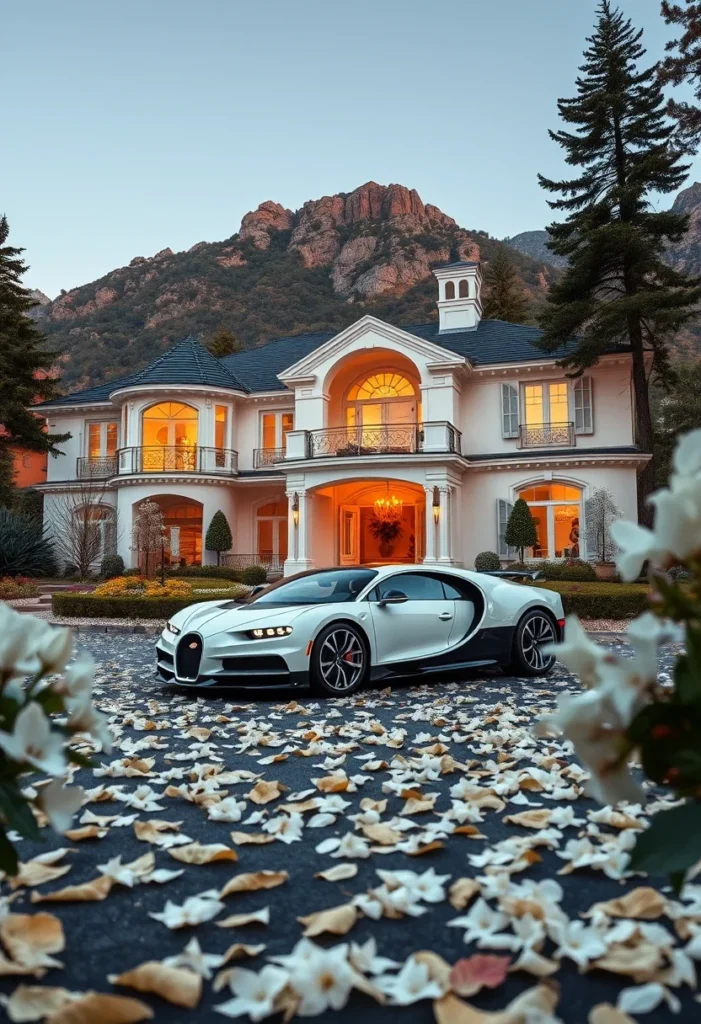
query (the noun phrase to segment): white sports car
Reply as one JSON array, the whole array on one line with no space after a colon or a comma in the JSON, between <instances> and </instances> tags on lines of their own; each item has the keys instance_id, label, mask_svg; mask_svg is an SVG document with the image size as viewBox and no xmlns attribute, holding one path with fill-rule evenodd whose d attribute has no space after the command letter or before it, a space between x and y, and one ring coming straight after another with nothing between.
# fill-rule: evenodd
<instances>
[{"instance_id":1,"label":"white sports car","mask_svg":"<svg viewBox=\"0 0 701 1024\"><path fill-rule=\"evenodd\" d=\"M247 599L210 601L191 605L172 616L157 643L157 677L164 682L201 689L220 686L281 687L310 685L315 695L350 695L367 681L428 674L496 664L524 677L546 675L556 659L542 653L541 646L561 638L565 620L560 595L552 591L518 584L502 576L457 569L436 569L402 565L377 567L344 567L300 573L253 593Z\"/></svg>"}]
</instances>

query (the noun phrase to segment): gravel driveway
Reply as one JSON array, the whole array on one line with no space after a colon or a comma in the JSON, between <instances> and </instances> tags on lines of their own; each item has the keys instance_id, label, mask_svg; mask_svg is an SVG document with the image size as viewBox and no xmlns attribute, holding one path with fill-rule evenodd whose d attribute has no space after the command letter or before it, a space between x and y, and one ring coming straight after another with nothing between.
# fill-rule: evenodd
<instances>
[{"instance_id":1,"label":"gravel driveway","mask_svg":"<svg viewBox=\"0 0 701 1024\"><path fill-rule=\"evenodd\" d=\"M63 845L69 872L58 880L20 889L12 912L48 911L61 918L67 936L62 969L52 969L38 984L137 996L151 1006L158 1022L222 1020L212 1007L233 997L227 985L217 994L207 979L197 1009L176 1007L156 996L113 987L106 978L145 962L177 955L194 935L207 953L222 953L234 943L266 944L262 954L227 965L261 970L268 956L289 954L302 935L299 917L343 904L383 884L376 871L436 871L444 898L420 902L420 916L373 917L360 913L346 936L323 934L314 940L323 946L376 939L379 953L401 963L416 950L433 950L451 964L477 951L475 942L464 943L465 928L445 925L470 911L452 906L448 897L455 880L479 877L490 906L496 909L495 878L510 871L514 884L556 878L565 891L560 906L571 919L648 881L642 878L619 881L601 868L585 867L560 876L568 843L586 832L597 848L634 831L630 823L609 825L590 816L599 810L580 794L581 775L551 741L531 738L533 716L552 707L557 694L574 683L560 666L546 681L526 681L483 672L450 683L370 689L350 698L317 702L306 694L275 694L273 700L240 692L195 700L152 681L153 637L85 635L80 642L99 662L96 702L111 715L120 748L96 762L132 767L133 777L81 770L75 780L94 792L83 813L83 825L102 815L101 837L70 841L51 836L43 847L21 841L21 861ZM582 976L573 960L563 958L550 978L562 987L557 1017L568 1024L584 1024L593 1005L616 1002L619 991L636 981L597 968ZM115 885L101 902L30 902L30 897L94 879L112 857L127 862L153 851L156 869L184 872L163 883ZM209 922L174 930L149 915L207 890L220 890L234 875L263 870L290 874L277 888L223 896L224 909ZM322 1020L430 1022L435 1016L430 998L407 1006L380 1006L369 996L353 990L344 1009L324 1012ZM238 861L184 864L159 845L159 835L184 836L202 844L224 844L238 853ZM541 979L519 969L495 990L484 989L467 1000L483 1010L497 1010ZM701 1010L689 985L670 986L683 1008L677 1018L663 1005L643 1017L648 1022L699 1019ZM208 807L226 793L242 806L239 821L210 820ZM137 839L135 827L153 819L182 823L177 832L156 834L156 843ZM509 816L537 810L555 812L555 822L538 829L504 821ZM269 923L219 928L216 921L269 908ZM341 863L358 867L355 876L332 882L314 876ZM498 844L517 836L525 842L522 852L500 861ZM256 785L279 782L281 795L257 804ZM297 819L291 812L296 802L302 811L301 839L293 840ZM664 915L655 923L667 928L670 944L682 945ZM521 951L488 947L480 951L518 958ZM217 787L217 771L245 773ZM10 995L18 979L2 978L0 991ZM555 948L549 938L541 946L542 957L551 958ZM133 796L143 786L150 786L156 795ZM371 897L364 905L370 915L377 904ZM492 798L480 801L478 786ZM272 787L257 790L267 800ZM566 824L572 808L577 824ZM243 842L254 835L266 842Z\"/></svg>"}]
</instances>

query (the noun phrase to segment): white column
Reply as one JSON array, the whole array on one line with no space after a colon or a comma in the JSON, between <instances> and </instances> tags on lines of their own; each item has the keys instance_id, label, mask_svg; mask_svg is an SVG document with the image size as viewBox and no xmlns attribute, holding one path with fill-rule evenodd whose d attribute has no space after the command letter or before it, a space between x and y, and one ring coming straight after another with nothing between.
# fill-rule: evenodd
<instances>
[{"instance_id":1,"label":"white column","mask_svg":"<svg viewBox=\"0 0 701 1024\"><path fill-rule=\"evenodd\" d=\"M442 563L453 564L451 548L450 500L450 495L451 489L449 485L444 485L439 487L440 501L439 534L439 556L438 560Z\"/></svg>"},{"instance_id":2,"label":"white column","mask_svg":"<svg viewBox=\"0 0 701 1024\"><path fill-rule=\"evenodd\" d=\"M426 497L425 502L425 550L424 563L432 563L436 561L435 542L436 526L433 511L433 497L434 487L424 487Z\"/></svg>"},{"instance_id":3,"label":"white column","mask_svg":"<svg viewBox=\"0 0 701 1024\"><path fill-rule=\"evenodd\" d=\"M287 492L288 504L288 557L286 561L294 561L296 558L296 540L297 536L296 527L293 514L293 508L295 492Z\"/></svg>"},{"instance_id":4,"label":"white column","mask_svg":"<svg viewBox=\"0 0 701 1024\"><path fill-rule=\"evenodd\" d=\"M311 501L304 489L288 492L288 556L284 568L284 575L287 576L313 567L313 562L309 555L308 547L309 537L309 524ZM298 523L294 524L293 505L296 492L298 503Z\"/></svg>"}]
</instances>

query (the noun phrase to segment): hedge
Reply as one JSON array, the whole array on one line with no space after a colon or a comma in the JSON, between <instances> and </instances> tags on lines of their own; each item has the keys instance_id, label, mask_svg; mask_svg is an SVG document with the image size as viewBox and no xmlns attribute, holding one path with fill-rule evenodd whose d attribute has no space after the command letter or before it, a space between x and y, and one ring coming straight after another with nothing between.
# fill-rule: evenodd
<instances>
[{"instance_id":1,"label":"hedge","mask_svg":"<svg viewBox=\"0 0 701 1024\"><path fill-rule=\"evenodd\" d=\"M528 585L558 592L562 597L565 614L575 614L584 619L625 619L636 616L649 608L648 600L649 588L646 584L626 584L606 582L590 583L562 582L543 582L539 581Z\"/></svg>"},{"instance_id":2,"label":"hedge","mask_svg":"<svg viewBox=\"0 0 701 1024\"><path fill-rule=\"evenodd\" d=\"M117 597L98 597L85 593L55 593L52 597L52 610L55 615L68 617L158 619L166 620L179 611L195 603L211 600L220 600L227 596L219 593L210 598L203 595L194 595L188 598L140 597L125 596Z\"/></svg>"},{"instance_id":3,"label":"hedge","mask_svg":"<svg viewBox=\"0 0 701 1024\"><path fill-rule=\"evenodd\" d=\"M167 576L190 580L196 578L208 578L238 582L242 582L243 570L230 568L225 566L207 565L202 566L187 566L170 569L166 574Z\"/></svg>"}]
</instances>

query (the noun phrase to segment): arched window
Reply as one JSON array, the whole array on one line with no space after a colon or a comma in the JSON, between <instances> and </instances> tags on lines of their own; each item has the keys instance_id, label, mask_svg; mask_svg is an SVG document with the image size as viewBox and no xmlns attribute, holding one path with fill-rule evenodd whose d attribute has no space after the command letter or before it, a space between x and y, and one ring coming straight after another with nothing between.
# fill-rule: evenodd
<instances>
[{"instance_id":1,"label":"arched window","mask_svg":"<svg viewBox=\"0 0 701 1024\"><path fill-rule=\"evenodd\" d=\"M256 516L257 522L256 527L257 549L256 554L260 563L272 569L281 569L288 553L288 507L285 498L263 504L257 509Z\"/></svg>"},{"instance_id":2,"label":"arched window","mask_svg":"<svg viewBox=\"0 0 701 1024\"><path fill-rule=\"evenodd\" d=\"M544 482L522 489L518 496L526 501L536 524L538 539L537 545L529 551L529 558L581 558L584 535L581 531L582 507L582 493L580 488L570 484Z\"/></svg>"},{"instance_id":3,"label":"arched window","mask_svg":"<svg viewBox=\"0 0 701 1024\"><path fill-rule=\"evenodd\" d=\"M397 371L388 370L371 375L351 387L346 397L346 423L348 427L373 428L396 424L413 424L417 422L417 405L414 385L403 375ZM372 444L372 437L365 438L366 444Z\"/></svg>"},{"instance_id":4,"label":"arched window","mask_svg":"<svg viewBox=\"0 0 701 1024\"><path fill-rule=\"evenodd\" d=\"M180 447L193 446L197 444L198 426L198 412L196 408L180 402L163 402L145 409L143 415L143 446Z\"/></svg>"},{"instance_id":5,"label":"arched window","mask_svg":"<svg viewBox=\"0 0 701 1024\"><path fill-rule=\"evenodd\" d=\"M70 541L70 546L74 560L84 572L93 563L98 562L104 555L116 552L116 516L114 507L93 504L80 506L74 510Z\"/></svg>"},{"instance_id":6,"label":"arched window","mask_svg":"<svg viewBox=\"0 0 701 1024\"><path fill-rule=\"evenodd\" d=\"M459 298L467 298L469 295L469 285L468 280L464 279L459 282Z\"/></svg>"},{"instance_id":7,"label":"arched window","mask_svg":"<svg viewBox=\"0 0 701 1024\"><path fill-rule=\"evenodd\" d=\"M452 281L448 281L445 286L445 296L446 300L450 300L455 298L455 283Z\"/></svg>"}]
</instances>

